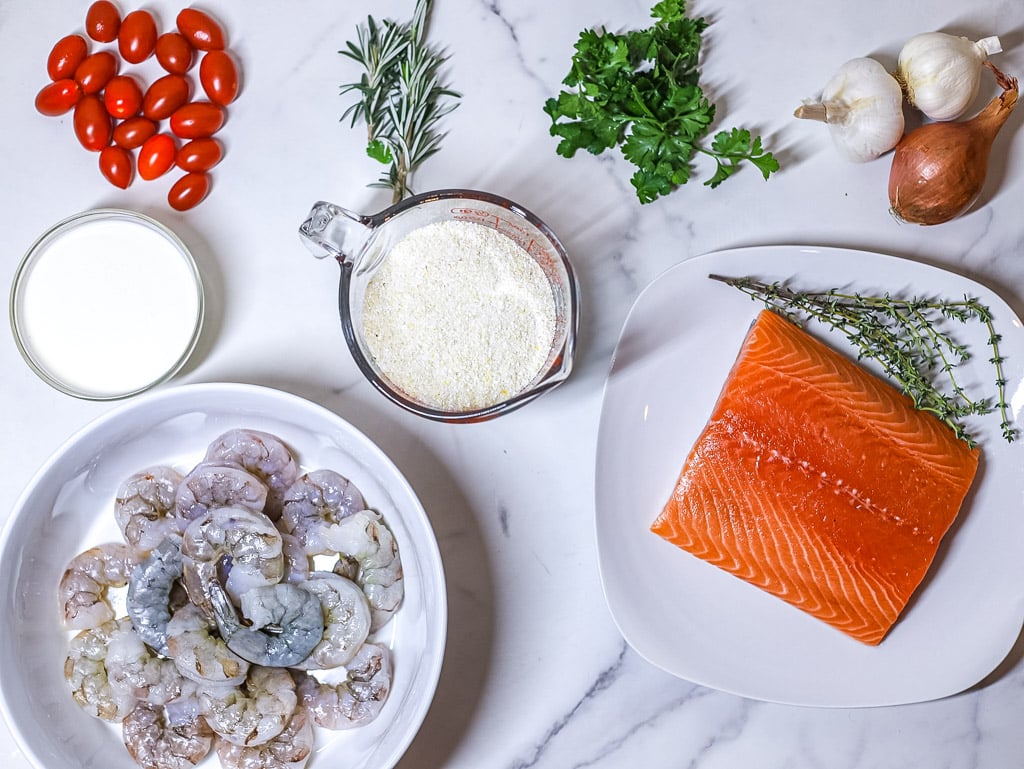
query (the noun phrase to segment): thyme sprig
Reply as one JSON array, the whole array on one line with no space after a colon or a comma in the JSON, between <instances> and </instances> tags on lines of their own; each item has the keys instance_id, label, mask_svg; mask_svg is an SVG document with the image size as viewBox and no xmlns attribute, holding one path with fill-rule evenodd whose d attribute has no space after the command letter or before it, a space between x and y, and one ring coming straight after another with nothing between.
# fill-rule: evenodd
<instances>
[{"instance_id":1,"label":"thyme sprig","mask_svg":"<svg viewBox=\"0 0 1024 769\"><path fill-rule=\"evenodd\" d=\"M426 43L425 36L431 0L417 0L412 19L402 24L389 19L379 24L371 15L357 30L357 42L349 41L339 53L357 62L364 70L358 82L344 84L339 88L342 95L355 93L359 98L345 110L341 119L351 118L351 127L362 121L367 130L367 155L390 167L372 186L392 189L394 203L412 193L411 176L422 163L439 150L444 134L437 130L439 120L457 107L460 95L441 81L440 70L447 58L439 49Z\"/></svg>"},{"instance_id":2,"label":"thyme sprig","mask_svg":"<svg viewBox=\"0 0 1024 769\"><path fill-rule=\"evenodd\" d=\"M1017 437L1005 398L1006 378L999 346L1002 337L995 331L991 310L976 298L965 295L962 301L917 297L906 299L841 292L837 289L822 291L798 291L780 282L768 283L747 277L739 278L709 275L713 279L734 287L799 325L810 318L844 334L857 350L858 358L874 359L912 400L916 408L933 414L949 426L957 436L973 447L975 442L962 423L967 416L988 414L998 409L1003 437L1010 443ZM973 398L957 378L956 368L972 357L967 347L941 328L942 319L966 323L974 319L985 326L995 375L996 398ZM944 386L934 381L945 377Z\"/></svg>"}]
</instances>

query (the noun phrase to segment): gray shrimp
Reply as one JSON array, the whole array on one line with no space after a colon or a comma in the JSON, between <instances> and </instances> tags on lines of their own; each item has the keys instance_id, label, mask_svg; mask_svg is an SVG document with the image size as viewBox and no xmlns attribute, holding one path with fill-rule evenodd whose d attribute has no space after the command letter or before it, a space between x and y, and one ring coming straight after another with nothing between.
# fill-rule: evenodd
<instances>
[{"instance_id":1,"label":"gray shrimp","mask_svg":"<svg viewBox=\"0 0 1024 769\"><path fill-rule=\"evenodd\" d=\"M309 555L329 554L340 550L335 545L334 538L339 522L356 512L365 509L364 499L358 488L345 477L330 469L318 469L300 476L285 493L281 521L284 529L298 538Z\"/></svg>"},{"instance_id":2,"label":"gray shrimp","mask_svg":"<svg viewBox=\"0 0 1024 769\"><path fill-rule=\"evenodd\" d=\"M244 659L257 665L269 667L286 667L295 665L304 660L322 639L324 631L322 611L319 599L310 591L289 583L254 588L242 594L240 601L244 624L222 587L216 582L209 591L214 609L214 617L219 631L230 649Z\"/></svg>"},{"instance_id":3,"label":"gray shrimp","mask_svg":"<svg viewBox=\"0 0 1024 769\"><path fill-rule=\"evenodd\" d=\"M251 746L236 745L226 740L217 740L216 749L221 765L224 769L304 769L312 755L315 737L312 722L305 709L300 708L295 711L284 730L277 736L261 745Z\"/></svg>"},{"instance_id":4,"label":"gray shrimp","mask_svg":"<svg viewBox=\"0 0 1024 769\"><path fill-rule=\"evenodd\" d=\"M176 610L167 626L167 643L171 657L181 674L192 681L202 684L225 685L238 685L244 681L250 664L230 650L224 641L211 632L215 626L199 607L188 604Z\"/></svg>"},{"instance_id":5,"label":"gray shrimp","mask_svg":"<svg viewBox=\"0 0 1024 769\"><path fill-rule=\"evenodd\" d=\"M127 543L138 557L144 557L168 535L178 530L178 524L175 515L175 494L184 477L176 469L166 466L154 466L133 474L123 482L116 495L114 507L115 518Z\"/></svg>"},{"instance_id":6,"label":"gray shrimp","mask_svg":"<svg viewBox=\"0 0 1024 769\"><path fill-rule=\"evenodd\" d=\"M364 725L374 720L381 712L389 694L391 685L391 672L390 653L386 647L367 642L360 649L353 660L346 666L347 678L339 684L322 683L307 673L297 673L298 680L297 691L301 703L311 714L318 725L331 730L340 730Z\"/></svg>"},{"instance_id":7,"label":"gray shrimp","mask_svg":"<svg viewBox=\"0 0 1024 769\"><path fill-rule=\"evenodd\" d=\"M175 586L183 575L183 559L180 540L175 537L168 537L153 548L148 556L133 571L129 580L126 609L136 631L145 643L164 656L168 656L167 635L167 626L171 616L171 596Z\"/></svg>"},{"instance_id":8,"label":"gray shrimp","mask_svg":"<svg viewBox=\"0 0 1024 769\"><path fill-rule=\"evenodd\" d=\"M262 480L267 485L269 492L265 511L273 520L280 516L284 493L294 482L298 475L298 465L291 451L280 438L269 433L248 429L233 429L222 434L211 443L206 454L206 461L230 462L239 465Z\"/></svg>"},{"instance_id":9,"label":"gray shrimp","mask_svg":"<svg viewBox=\"0 0 1024 769\"><path fill-rule=\"evenodd\" d=\"M138 702L133 695L111 685L105 663L111 637L120 630L132 630L129 618L108 621L94 628L83 630L70 640L68 655L65 662L64 673L74 700L90 715L106 721L121 721Z\"/></svg>"},{"instance_id":10,"label":"gray shrimp","mask_svg":"<svg viewBox=\"0 0 1024 769\"><path fill-rule=\"evenodd\" d=\"M290 673L286 669L252 666L243 685L236 687L212 687L200 693L201 711L209 726L222 738L236 745L249 746L264 744L281 734L285 729L297 706L295 683Z\"/></svg>"},{"instance_id":11,"label":"gray shrimp","mask_svg":"<svg viewBox=\"0 0 1024 769\"><path fill-rule=\"evenodd\" d=\"M404 580L401 561L394 536L378 512L368 509L352 514L338 524L332 538L339 554L339 562L333 571L347 577L355 571L355 581L363 588L372 612L371 632L375 631L388 622L404 598Z\"/></svg>"},{"instance_id":12,"label":"gray shrimp","mask_svg":"<svg viewBox=\"0 0 1024 769\"><path fill-rule=\"evenodd\" d=\"M240 507L262 513L266 506L268 490L266 485L257 477L240 466L232 463L205 461L192 469L177 487L175 499L175 514L181 531L189 522L204 515L211 509L223 507Z\"/></svg>"},{"instance_id":13,"label":"gray shrimp","mask_svg":"<svg viewBox=\"0 0 1024 769\"><path fill-rule=\"evenodd\" d=\"M181 696L187 683L171 659L155 656L130 623L123 623L111 634L104 662L110 686L140 701L153 705L163 705Z\"/></svg>"},{"instance_id":14,"label":"gray shrimp","mask_svg":"<svg viewBox=\"0 0 1024 769\"><path fill-rule=\"evenodd\" d=\"M126 544L119 542L110 542L91 548L77 555L69 562L59 584L59 595L63 612L63 625L69 629L82 629L95 628L115 618L115 613L107 597L108 588L125 586L135 565L134 555Z\"/></svg>"},{"instance_id":15,"label":"gray shrimp","mask_svg":"<svg viewBox=\"0 0 1024 769\"><path fill-rule=\"evenodd\" d=\"M321 603L325 626L323 637L307 658L295 667L306 669L327 669L347 664L366 640L370 631L371 615L369 604L362 590L353 581L329 572L314 572L309 580L302 582L300 586L316 595Z\"/></svg>"},{"instance_id":16,"label":"gray shrimp","mask_svg":"<svg viewBox=\"0 0 1024 769\"><path fill-rule=\"evenodd\" d=\"M201 717L190 723L175 725L168 723L164 709L147 703L140 703L122 720L122 735L125 746L135 761L144 769L187 769L196 765L209 754L213 744L213 733Z\"/></svg>"},{"instance_id":17,"label":"gray shrimp","mask_svg":"<svg viewBox=\"0 0 1024 769\"><path fill-rule=\"evenodd\" d=\"M305 551L300 541L293 535L282 531L282 550L284 558L284 572L282 581L298 584L308 579L312 571L312 562L310 557Z\"/></svg>"}]
</instances>

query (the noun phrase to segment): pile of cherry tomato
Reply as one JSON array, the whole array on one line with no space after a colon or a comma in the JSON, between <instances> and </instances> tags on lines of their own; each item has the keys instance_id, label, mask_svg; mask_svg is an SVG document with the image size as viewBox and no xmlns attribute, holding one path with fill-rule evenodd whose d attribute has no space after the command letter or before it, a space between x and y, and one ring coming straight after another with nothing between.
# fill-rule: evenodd
<instances>
[{"instance_id":1,"label":"pile of cherry tomato","mask_svg":"<svg viewBox=\"0 0 1024 769\"><path fill-rule=\"evenodd\" d=\"M232 58L225 50L225 36L219 24L204 12L187 7L177 15L177 30L159 34L154 16L146 10L134 10L123 17L110 0L97 0L88 9L85 27L86 35L97 43L117 43L114 50L89 51L90 43L80 34L69 34L57 42L47 59L47 71L51 80L38 94L34 103L38 112L52 117L72 111L75 135L85 149L99 153L99 167L106 180L125 190L136 174L144 180L157 179L175 167L187 172L170 187L168 202L178 212L192 208L204 199L210 190L209 170L223 158L223 146L213 137L226 121L226 106L235 99L239 86L238 71ZM137 65L154 55L166 74L144 88L133 74L119 72L122 61ZM187 75L199 58L199 80L207 100L192 100L193 87ZM161 130L161 123L166 120L168 130Z\"/></svg>"}]
</instances>

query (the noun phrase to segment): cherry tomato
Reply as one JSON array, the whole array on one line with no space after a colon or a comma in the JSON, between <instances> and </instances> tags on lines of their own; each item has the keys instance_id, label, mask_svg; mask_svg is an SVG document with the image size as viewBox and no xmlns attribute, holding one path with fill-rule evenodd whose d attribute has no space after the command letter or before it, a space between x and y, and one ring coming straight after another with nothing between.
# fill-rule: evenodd
<instances>
[{"instance_id":1,"label":"cherry tomato","mask_svg":"<svg viewBox=\"0 0 1024 769\"><path fill-rule=\"evenodd\" d=\"M159 63L168 73L183 75L191 68L194 58L194 50L186 38L177 32L169 32L161 35L156 40L155 53Z\"/></svg>"},{"instance_id":2,"label":"cherry tomato","mask_svg":"<svg viewBox=\"0 0 1024 769\"><path fill-rule=\"evenodd\" d=\"M112 137L115 144L125 149L131 150L139 147L148 139L157 133L157 124L142 116L126 119L114 127Z\"/></svg>"},{"instance_id":3,"label":"cherry tomato","mask_svg":"<svg viewBox=\"0 0 1024 769\"><path fill-rule=\"evenodd\" d=\"M35 101L35 107L42 115L55 116L64 114L71 110L78 102L82 94L77 82L69 78L64 78L48 84L37 94Z\"/></svg>"},{"instance_id":4,"label":"cherry tomato","mask_svg":"<svg viewBox=\"0 0 1024 769\"><path fill-rule=\"evenodd\" d=\"M99 51L88 56L76 68L74 78L78 83L85 94L95 94L102 90L118 70L118 63L114 55L106 51Z\"/></svg>"},{"instance_id":5,"label":"cherry tomato","mask_svg":"<svg viewBox=\"0 0 1024 769\"><path fill-rule=\"evenodd\" d=\"M120 75L112 78L107 84L103 92L104 103L108 113L116 119L125 119L135 116L139 111L142 105L143 99L142 91L135 79L127 75Z\"/></svg>"},{"instance_id":6,"label":"cherry tomato","mask_svg":"<svg viewBox=\"0 0 1024 769\"><path fill-rule=\"evenodd\" d=\"M202 86L211 102L221 105L227 105L235 99L238 91L238 74L234 62L228 54L220 49L205 53L200 63L200 79Z\"/></svg>"},{"instance_id":7,"label":"cherry tomato","mask_svg":"<svg viewBox=\"0 0 1024 769\"><path fill-rule=\"evenodd\" d=\"M210 187L210 180L208 175L204 173L188 173L173 184L168 194L168 201L171 207L178 211L184 211L192 208L202 201L208 194Z\"/></svg>"},{"instance_id":8,"label":"cherry tomato","mask_svg":"<svg viewBox=\"0 0 1024 769\"><path fill-rule=\"evenodd\" d=\"M131 63L140 63L153 54L158 34L154 17L148 11L136 10L126 15L121 23L117 36L119 52L124 59Z\"/></svg>"},{"instance_id":9,"label":"cherry tomato","mask_svg":"<svg viewBox=\"0 0 1024 769\"><path fill-rule=\"evenodd\" d=\"M187 104L181 107L170 116L170 129L178 138L188 139L205 138L213 135L222 127L225 117L225 112L221 107L213 103L200 101Z\"/></svg>"},{"instance_id":10,"label":"cherry tomato","mask_svg":"<svg viewBox=\"0 0 1024 769\"><path fill-rule=\"evenodd\" d=\"M145 180L155 179L164 174L173 166L177 148L173 137L164 133L159 133L146 140L142 145L139 151L137 167L139 176Z\"/></svg>"},{"instance_id":11,"label":"cherry tomato","mask_svg":"<svg viewBox=\"0 0 1024 769\"><path fill-rule=\"evenodd\" d=\"M134 171L132 155L128 150L118 146L111 145L102 149L99 155L99 165L102 174L111 184L125 190L131 183Z\"/></svg>"},{"instance_id":12,"label":"cherry tomato","mask_svg":"<svg viewBox=\"0 0 1024 769\"><path fill-rule=\"evenodd\" d=\"M84 148L91 151L100 151L110 143L112 130L111 119L107 112L101 99L94 95L85 95L80 99L75 107L73 121L75 134Z\"/></svg>"},{"instance_id":13,"label":"cherry tomato","mask_svg":"<svg viewBox=\"0 0 1024 769\"><path fill-rule=\"evenodd\" d=\"M223 157L223 150L219 142L212 138L200 138L188 142L179 149L176 156L176 165L183 170L190 172L203 172L207 171L217 164Z\"/></svg>"},{"instance_id":14,"label":"cherry tomato","mask_svg":"<svg viewBox=\"0 0 1024 769\"><path fill-rule=\"evenodd\" d=\"M88 54L88 42L78 34L72 34L62 38L55 44L48 57L47 64L47 71L52 81L73 77L77 68Z\"/></svg>"},{"instance_id":15,"label":"cherry tomato","mask_svg":"<svg viewBox=\"0 0 1024 769\"><path fill-rule=\"evenodd\" d=\"M225 37L220 25L208 15L201 11L191 8L186 8L179 12L176 20L178 29L185 38L190 42L192 46L202 51L219 50L225 48Z\"/></svg>"},{"instance_id":16,"label":"cherry tomato","mask_svg":"<svg viewBox=\"0 0 1024 769\"><path fill-rule=\"evenodd\" d=\"M190 95L190 83L185 77L180 75L168 74L154 81L146 91L142 104L142 110L145 117L155 121L159 121L168 118L178 109L188 102Z\"/></svg>"},{"instance_id":17,"label":"cherry tomato","mask_svg":"<svg viewBox=\"0 0 1024 769\"><path fill-rule=\"evenodd\" d=\"M117 38L121 21L120 15L116 7L108 0L97 0L88 8L85 25L87 34L94 40L105 43L113 42Z\"/></svg>"}]
</instances>

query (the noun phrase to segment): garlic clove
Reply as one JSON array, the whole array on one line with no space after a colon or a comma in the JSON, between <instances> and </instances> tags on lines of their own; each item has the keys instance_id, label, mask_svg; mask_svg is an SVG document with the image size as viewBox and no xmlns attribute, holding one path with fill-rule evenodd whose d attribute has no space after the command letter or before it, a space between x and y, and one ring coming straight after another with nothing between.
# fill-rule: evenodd
<instances>
[{"instance_id":1,"label":"garlic clove","mask_svg":"<svg viewBox=\"0 0 1024 769\"><path fill-rule=\"evenodd\" d=\"M897 77L905 91L909 102L932 120L947 121L961 116L970 106L977 94L982 66L989 56L1001 52L1002 48L998 37L992 36L973 42L966 38L939 32L929 32L912 37L904 46L899 55Z\"/></svg>"}]
</instances>

